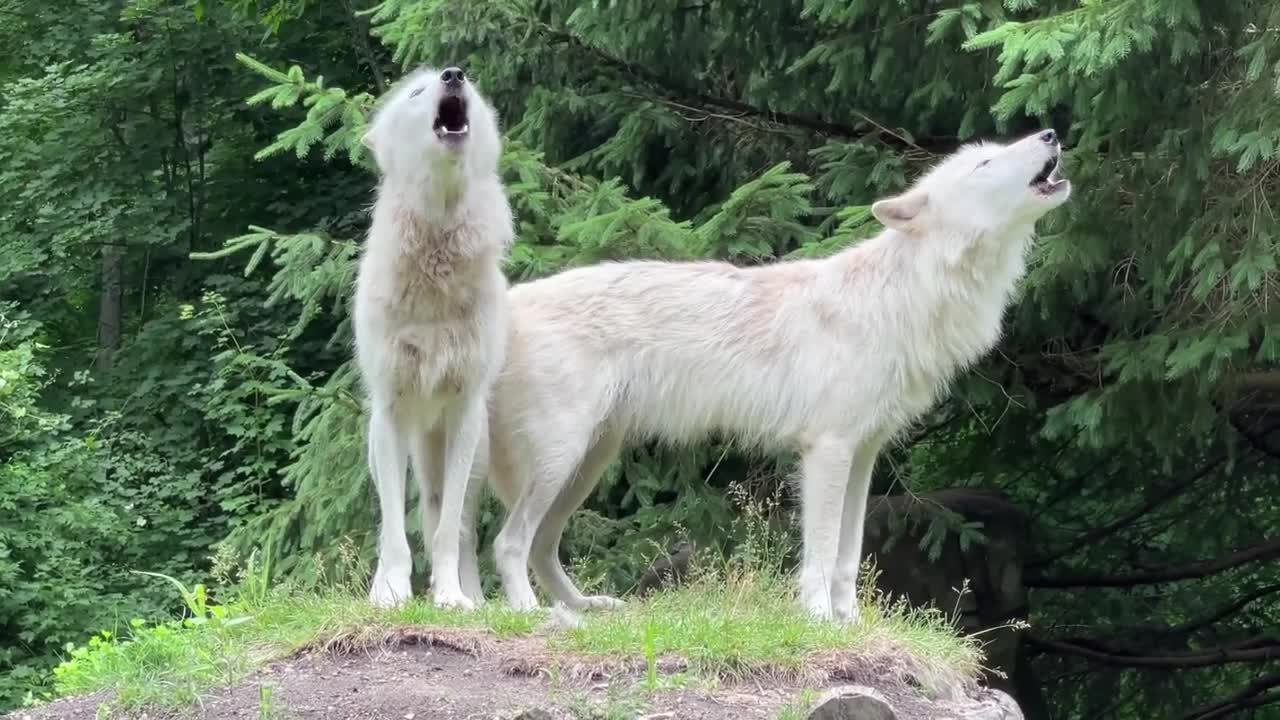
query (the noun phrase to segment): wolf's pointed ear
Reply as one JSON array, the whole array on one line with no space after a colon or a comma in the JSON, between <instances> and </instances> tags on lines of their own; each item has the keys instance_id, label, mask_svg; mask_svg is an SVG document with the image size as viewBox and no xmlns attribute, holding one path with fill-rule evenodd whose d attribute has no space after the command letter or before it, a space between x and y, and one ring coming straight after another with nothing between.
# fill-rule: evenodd
<instances>
[{"instance_id":1,"label":"wolf's pointed ear","mask_svg":"<svg viewBox=\"0 0 1280 720\"><path fill-rule=\"evenodd\" d=\"M913 226L915 221L928 204L928 195L915 189L898 196L877 201L872 204L871 212L884 226L903 231L909 231Z\"/></svg>"}]
</instances>

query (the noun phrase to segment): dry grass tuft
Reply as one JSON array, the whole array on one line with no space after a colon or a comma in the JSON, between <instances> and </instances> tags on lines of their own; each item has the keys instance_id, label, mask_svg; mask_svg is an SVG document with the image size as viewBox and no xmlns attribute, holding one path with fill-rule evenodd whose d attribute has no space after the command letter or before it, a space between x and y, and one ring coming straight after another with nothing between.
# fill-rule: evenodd
<instances>
[{"instance_id":1,"label":"dry grass tuft","mask_svg":"<svg viewBox=\"0 0 1280 720\"><path fill-rule=\"evenodd\" d=\"M367 627L353 627L327 637L319 637L299 649L297 654L316 652L341 655L383 650L404 646L442 647L476 657L489 654L496 644L486 631L451 629L425 626Z\"/></svg>"}]
</instances>

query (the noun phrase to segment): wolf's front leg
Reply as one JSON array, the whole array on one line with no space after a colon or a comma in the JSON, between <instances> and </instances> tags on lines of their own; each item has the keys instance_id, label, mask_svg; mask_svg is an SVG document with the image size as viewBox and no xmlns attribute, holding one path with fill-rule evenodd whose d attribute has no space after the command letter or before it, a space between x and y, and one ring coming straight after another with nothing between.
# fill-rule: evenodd
<instances>
[{"instance_id":1,"label":"wolf's front leg","mask_svg":"<svg viewBox=\"0 0 1280 720\"><path fill-rule=\"evenodd\" d=\"M833 610L831 591L836 569L843 506L848 483L853 443L841 437L824 436L814 441L803 452L801 485L803 534L802 563L799 579L801 604L816 618L831 619Z\"/></svg>"},{"instance_id":2,"label":"wolf's front leg","mask_svg":"<svg viewBox=\"0 0 1280 720\"><path fill-rule=\"evenodd\" d=\"M404 524L405 514L405 485L408 461L404 429L400 427L388 408L375 406L372 411L368 432L368 450L367 459L379 500L381 519L377 568L370 589L370 600L380 607L395 607L408 600L411 594L410 579L412 561Z\"/></svg>"},{"instance_id":3,"label":"wolf's front leg","mask_svg":"<svg viewBox=\"0 0 1280 720\"><path fill-rule=\"evenodd\" d=\"M473 609L477 605L462 589L460 574L460 557L463 528L471 526L471 518L463 518L468 509L467 495L471 481L470 475L486 415L484 396L479 393L469 393L448 407L440 420L444 423L445 443L445 461L439 522L432 543L432 566L431 579L433 599L437 605Z\"/></svg>"},{"instance_id":4,"label":"wolf's front leg","mask_svg":"<svg viewBox=\"0 0 1280 720\"><path fill-rule=\"evenodd\" d=\"M857 581L861 558L867 503L874 463L884 441L875 437L860 445L853 455L843 507L836 572L832 588L832 604L835 617L851 622L858 620Z\"/></svg>"}]
</instances>

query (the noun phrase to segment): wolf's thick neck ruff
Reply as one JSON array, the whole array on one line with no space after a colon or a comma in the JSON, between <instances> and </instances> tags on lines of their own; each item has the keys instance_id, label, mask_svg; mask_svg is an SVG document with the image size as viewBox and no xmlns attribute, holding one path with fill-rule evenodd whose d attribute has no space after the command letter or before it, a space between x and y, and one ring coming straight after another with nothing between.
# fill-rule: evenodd
<instances>
[{"instance_id":1,"label":"wolf's thick neck ruff","mask_svg":"<svg viewBox=\"0 0 1280 720\"><path fill-rule=\"evenodd\" d=\"M468 177L462 168L445 166L435 168L433 172L412 180L384 178L379 187L377 203L383 202L395 208L394 216L411 215L437 226L448 227L457 223L467 204L468 197L476 181Z\"/></svg>"}]
</instances>

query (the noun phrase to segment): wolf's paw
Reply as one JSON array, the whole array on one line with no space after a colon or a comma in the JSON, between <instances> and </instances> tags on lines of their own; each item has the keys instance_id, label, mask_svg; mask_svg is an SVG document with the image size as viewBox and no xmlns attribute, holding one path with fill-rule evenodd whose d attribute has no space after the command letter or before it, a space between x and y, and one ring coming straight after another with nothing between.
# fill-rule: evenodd
<instances>
[{"instance_id":1,"label":"wolf's paw","mask_svg":"<svg viewBox=\"0 0 1280 720\"><path fill-rule=\"evenodd\" d=\"M582 609L595 610L597 609L602 610L619 609L625 607L626 603L622 600L611 596L604 595L586 596L582 605Z\"/></svg>"},{"instance_id":2,"label":"wolf's paw","mask_svg":"<svg viewBox=\"0 0 1280 720\"><path fill-rule=\"evenodd\" d=\"M834 619L839 623L846 625L854 625L858 623L860 618L859 606L855 603L849 606L836 608L834 612Z\"/></svg>"},{"instance_id":3,"label":"wolf's paw","mask_svg":"<svg viewBox=\"0 0 1280 720\"><path fill-rule=\"evenodd\" d=\"M399 607L409 600L411 593L410 583L407 578L400 580L393 580L378 572L373 580L369 595L371 603L381 608L388 609Z\"/></svg>"},{"instance_id":4,"label":"wolf's paw","mask_svg":"<svg viewBox=\"0 0 1280 720\"><path fill-rule=\"evenodd\" d=\"M507 605L512 609L518 611L529 611L537 609L539 606L536 596L531 591L528 593L509 593L507 599Z\"/></svg>"},{"instance_id":5,"label":"wolf's paw","mask_svg":"<svg viewBox=\"0 0 1280 720\"><path fill-rule=\"evenodd\" d=\"M546 622L547 626L553 628L571 629L580 627L583 620L582 616L577 612L573 610L563 603L555 603L553 606Z\"/></svg>"},{"instance_id":6,"label":"wolf's paw","mask_svg":"<svg viewBox=\"0 0 1280 720\"><path fill-rule=\"evenodd\" d=\"M478 576L468 577L468 573L464 572L462 581L463 591L467 597L473 601L477 607L484 605L486 601Z\"/></svg>"},{"instance_id":7,"label":"wolf's paw","mask_svg":"<svg viewBox=\"0 0 1280 720\"><path fill-rule=\"evenodd\" d=\"M806 596L802 589L801 600L801 604L807 612L810 618L817 621L830 621L833 617L833 611L831 606L830 599L826 592L814 593Z\"/></svg>"},{"instance_id":8,"label":"wolf's paw","mask_svg":"<svg viewBox=\"0 0 1280 720\"><path fill-rule=\"evenodd\" d=\"M433 592L433 602L436 606L446 608L456 608L468 611L476 609L476 603L464 593L459 590L450 591L446 590Z\"/></svg>"},{"instance_id":9,"label":"wolf's paw","mask_svg":"<svg viewBox=\"0 0 1280 720\"><path fill-rule=\"evenodd\" d=\"M859 608L856 597L856 587L853 582L841 582L837 580L832 591L832 613L836 621L845 624L856 624L859 618Z\"/></svg>"}]
</instances>

